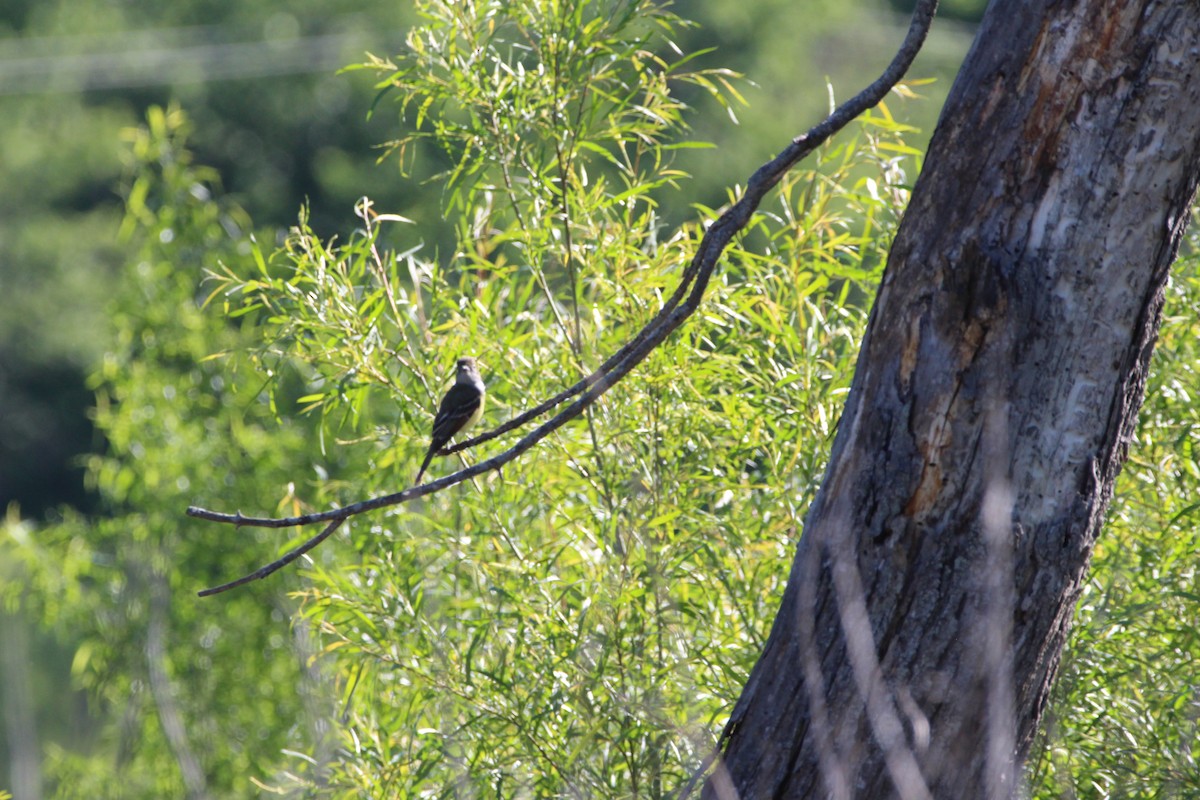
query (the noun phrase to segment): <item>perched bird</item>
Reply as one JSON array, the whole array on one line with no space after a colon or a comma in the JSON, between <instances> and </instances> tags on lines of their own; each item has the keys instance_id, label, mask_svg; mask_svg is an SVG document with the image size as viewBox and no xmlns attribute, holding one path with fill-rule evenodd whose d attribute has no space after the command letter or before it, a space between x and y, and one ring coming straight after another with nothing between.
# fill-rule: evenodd
<instances>
[{"instance_id":1,"label":"perched bird","mask_svg":"<svg viewBox=\"0 0 1200 800\"><path fill-rule=\"evenodd\" d=\"M414 483L418 485L434 455L456 435L466 431L480 419L484 410L485 388L474 358L465 356L457 361L455 381L442 400L433 424L431 443Z\"/></svg>"}]
</instances>

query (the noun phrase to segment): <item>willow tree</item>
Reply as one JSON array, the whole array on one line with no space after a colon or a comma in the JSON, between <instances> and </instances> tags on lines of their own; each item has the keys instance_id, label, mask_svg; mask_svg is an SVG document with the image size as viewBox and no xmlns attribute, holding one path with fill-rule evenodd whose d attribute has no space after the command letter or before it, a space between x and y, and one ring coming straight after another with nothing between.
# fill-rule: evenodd
<instances>
[{"instance_id":1,"label":"willow tree","mask_svg":"<svg viewBox=\"0 0 1200 800\"><path fill-rule=\"evenodd\" d=\"M1011 797L1042 718L1091 556L1143 396L1170 264L1177 253L1200 171L1200 6L1186 0L1045 2L992 3L949 96L886 268L821 490L810 509L773 631L725 730L721 760L705 787L707 797L996 797Z\"/></svg>"}]
</instances>

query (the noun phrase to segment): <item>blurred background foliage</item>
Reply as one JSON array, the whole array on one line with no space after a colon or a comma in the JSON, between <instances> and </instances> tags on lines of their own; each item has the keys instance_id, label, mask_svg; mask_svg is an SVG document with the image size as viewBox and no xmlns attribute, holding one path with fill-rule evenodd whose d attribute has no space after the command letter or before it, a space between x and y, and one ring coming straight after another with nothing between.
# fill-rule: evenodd
<instances>
[{"instance_id":1,"label":"blurred background foliage","mask_svg":"<svg viewBox=\"0 0 1200 800\"><path fill-rule=\"evenodd\" d=\"M590 369L650 315L690 254L700 224L755 167L883 67L906 22L904 7L869 3L613 3L642 10L626 29L604 16L555 19L503 3L509 22L488 28L487 3L423 4L262 3L88 4L49 1L0 3L0 383L0 597L4 597L0 787L31 797L532 795L662 796L673 792L712 741L768 629L802 515L820 472L892 227L981 3L947 4L912 78L921 102L892 99L783 185L728 257L701 313L586 416L507 469L413 505L352 521L304 566L210 601L192 593L253 568L310 533L221 529L182 518L189 503L287 515L395 490L411 481L452 358L468 351L483 359L493 425ZM1099 546L1044 747L1029 776L1037 797L1187 797L1198 784L1195 552L1196 264L1190 255L1179 266L1140 431ZM591 109L578 81L606 81L617 115L563 128L564 109ZM476 66L520 62L526 72L463 68L473 36L490 46ZM415 127L400 101L438 111L447 127ZM537 63L570 67L571 81L547 82ZM587 38L611 63L569 47ZM336 73L374 53L370 67Z\"/></svg>"}]
</instances>

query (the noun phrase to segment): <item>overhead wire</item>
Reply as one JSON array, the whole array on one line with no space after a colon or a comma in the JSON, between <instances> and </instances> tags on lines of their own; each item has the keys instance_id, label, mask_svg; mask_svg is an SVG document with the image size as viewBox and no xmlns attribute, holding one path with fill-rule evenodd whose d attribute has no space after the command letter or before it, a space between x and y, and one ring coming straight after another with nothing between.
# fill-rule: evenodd
<instances>
[{"instance_id":1,"label":"overhead wire","mask_svg":"<svg viewBox=\"0 0 1200 800\"><path fill-rule=\"evenodd\" d=\"M335 71L372 48L390 50L398 46L401 34L389 35L370 30L352 29L319 35L267 36L249 40L247 31L220 26L197 26L93 35L0 39L0 95L60 93L140 87Z\"/></svg>"}]
</instances>

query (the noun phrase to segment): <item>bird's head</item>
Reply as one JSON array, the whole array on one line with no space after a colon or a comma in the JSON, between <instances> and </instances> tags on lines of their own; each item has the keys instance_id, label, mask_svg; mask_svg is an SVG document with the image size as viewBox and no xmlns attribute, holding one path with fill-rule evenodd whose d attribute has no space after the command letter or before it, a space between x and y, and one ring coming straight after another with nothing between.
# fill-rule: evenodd
<instances>
[{"instance_id":1,"label":"bird's head","mask_svg":"<svg viewBox=\"0 0 1200 800\"><path fill-rule=\"evenodd\" d=\"M456 367L455 383L459 385L469 385L473 386L481 393L485 391L483 381L478 369L478 365L476 359L472 357L463 357L458 359Z\"/></svg>"}]
</instances>

